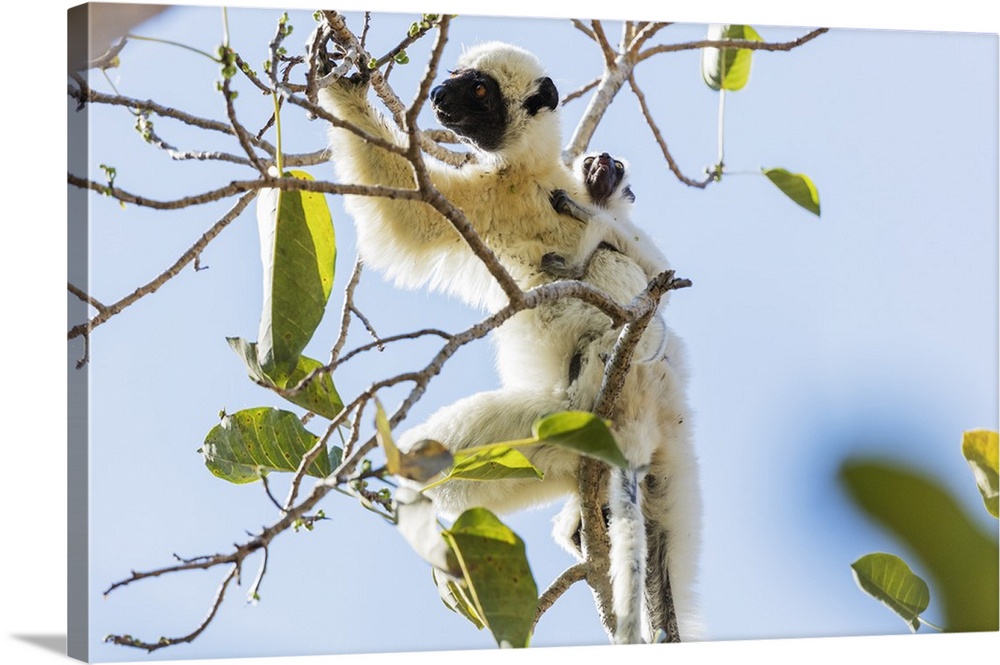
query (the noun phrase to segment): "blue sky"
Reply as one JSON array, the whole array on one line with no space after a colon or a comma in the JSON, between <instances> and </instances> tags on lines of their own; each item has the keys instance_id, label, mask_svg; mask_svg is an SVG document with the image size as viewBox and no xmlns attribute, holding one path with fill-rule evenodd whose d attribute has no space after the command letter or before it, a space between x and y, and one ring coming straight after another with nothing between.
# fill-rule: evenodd
<instances>
[{"instance_id":1,"label":"blue sky","mask_svg":"<svg viewBox=\"0 0 1000 665\"><path fill-rule=\"evenodd\" d=\"M667 318L689 346L696 436L706 510L701 592L709 635L719 640L903 633L904 624L855 588L847 564L870 550L906 551L852 508L834 480L840 462L860 453L898 459L935 475L993 531L957 446L964 428L997 428L997 36L842 29L793 52L758 55L748 88L727 98L726 156L733 172L776 165L809 174L819 187L824 215L818 220L786 200L761 176L734 174L704 192L684 187L666 169L630 95L621 94L591 144L627 157L633 166L636 218L695 287L673 296ZM211 477L195 452L219 412L280 402L248 381L225 336L255 337L260 304L260 271L254 218L246 214L219 237L201 258L207 271L185 273L94 332L91 353L92 659L110 660L475 648L491 648L491 638L441 606L424 565L389 528L345 497L332 496L322 506L332 520L311 533L289 534L274 545L260 605L244 605L237 588L210 629L193 644L150 656L97 643L109 631L150 637L188 632L204 613L219 573L194 573L141 583L103 600L98 592L130 570L163 566L174 552L187 556L222 550L275 515L259 486L235 487ZM166 213L125 207L95 196L91 198L91 293L108 303L163 270L220 215L220 206ZM696 177L715 157L716 95L701 82L696 52L669 55L640 66L636 74L680 167ZM175 164L140 140L126 111L97 108L92 114L92 178L101 162L117 167L120 187L166 199L229 181L236 171L210 164ZM218 117L223 107L213 91L217 68L202 57L169 46L135 42L112 77L122 93ZM462 17L455 22L445 62L453 61L461 45L488 39L512 40L538 54L564 93L596 74L597 53L567 21ZM454 331L478 319L478 313L442 295L394 290L368 271L358 301L383 335L445 322ZM461 351L411 415L412 424L463 395L496 386L488 345ZM533 641L537 646L600 644L604 638L585 587L577 587L540 622ZM548 538L555 506L508 521L525 540L537 581L543 587L571 561ZM139 30L210 50L221 41L219 10L206 8L166 15ZM263 60L278 12L262 9L229 11L231 42L252 64ZM339 296L353 260L353 228L333 201L340 256L331 309L309 350L323 358L336 332ZM336 381L346 395L434 347L414 345L348 365ZM287 115L283 120L290 151L321 147L323 128ZM178 146L205 148L201 136L159 121L156 129ZM374 23L372 37L394 43L412 16ZM269 111L269 100L241 93L248 124L259 124ZM705 26L679 25L661 33L661 42L702 38ZM765 40L784 41L806 30L754 24ZM392 75L405 100L419 69L412 65ZM312 26L311 12L290 13L300 41ZM566 135L584 106L578 100L564 112ZM255 570L244 571L244 590Z\"/></svg>"}]
</instances>

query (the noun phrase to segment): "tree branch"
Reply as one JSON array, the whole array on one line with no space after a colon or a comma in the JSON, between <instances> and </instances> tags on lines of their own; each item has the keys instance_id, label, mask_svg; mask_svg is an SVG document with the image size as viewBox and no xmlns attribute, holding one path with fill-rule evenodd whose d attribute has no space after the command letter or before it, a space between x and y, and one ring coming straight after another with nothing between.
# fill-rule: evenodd
<instances>
[{"instance_id":1,"label":"tree branch","mask_svg":"<svg viewBox=\"0 0 1000 665\"><path fill-rule=\"evenodd\" d=\"M776 43L747 40L702 40L673 44L654 46L638 55L637 62L641 62L655 55L663 53L706 48L746 49L764 51L790 51L806 43L827 32L829 28L818 28L792 41Z\"/></svg>"},{"instance_id":2,"label":"tree branch","mask_svg":"<svg viewBox=\"0 0 1000 665\"><path fill-rule=\"evenodd\" d=\"M610 68L615 59L616 55L607 38L600 21L594 20L591 23L592 30L600 47L605 60L605 65Z\"/></svg>"},{"instance_id":3,"label":"tree branch","mask_svg":"<svg viewBox=\"0 0 1000 665\"><path fill-rule=\"evenodd\" d=\"M193 642L211 623L223 601L227 587L232 580L238 578L240 569L240 563L234 563L232 567L218 588L212 604L206 616L198 627L192 632L184 636L176 638L160 638L156 643L147 643L127 635L108 635L104 642L144 649L149 653L159 649L177 644Z\"/></svg>"},{"instance_id":4,"label":"tree branch","mask_svg":"<svg viewBox=\"0 0 1000 665\"><path fill-rule=\"evenodd\" d=\"M568 94L561 100L561 105L565 105L569 102L577 98L581 97L587 92L594 88L600 83L601 79L600 76L575 91Z\"/></svg>"},{"instance_id":5,"label":"tree branch","mask_svg":"<svg viewBox=\"0 0 1000 665\"><path fill-rule=\"evenodd\" d=\"M94 317L86 323L75 326L69 330L68 339L72 339L78 336L89 332L141 298L154 292L175 276L189 263L199 256L206 246L243 211L253 198L255 194L249 193L242 196L229 211L207 231L202 235L200 239L179 258L165 271L148 283L138 288L132 293L113 304L104 308Z\"/></svg>"},{"instance_id":6,"label":"tree branch","mask_svg":"<svg viewBox=\"0 0 1000 665\"><path fill-rule=\"evenodd\" d=\"M578 19L571 19L572 25L577 29L582 32L588 37L592 40L596 42L598 41L596 34L581 21Z\"/></svg>"},{"instance_id":7,"label":"tree branch","mask_svg":"<svg viewBox=\"0 0 1000 665\"><path fill-rule=\"evenodd\" d=\"M539 597L536 614L532 622L532 631L545 612L576 582L586 580L588 564L582 562L570 566L553 581Z\"/></svg>"}]
</instances>

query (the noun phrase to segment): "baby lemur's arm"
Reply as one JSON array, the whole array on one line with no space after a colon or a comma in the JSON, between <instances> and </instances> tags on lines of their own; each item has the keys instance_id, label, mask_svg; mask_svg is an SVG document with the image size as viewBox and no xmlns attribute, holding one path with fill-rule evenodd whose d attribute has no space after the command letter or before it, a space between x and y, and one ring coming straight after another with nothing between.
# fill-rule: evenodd
<instances>
[{"instance_id":1,"label":"baby lemur's arm","mask_svg":"<svg viewBox=\"0 0 1000 665\"><path fill-rule=\"evenodd\" d=\"M577 164L577 174L581 177L593 208L582 205L570 197L564 189L554 189L550 195L550 202L557 212L571 217L585 224L592 222L595 217L605 212L623 214L618 208L623 205L632 203L635 197L627 181L625 164L606 153L588 154ZM542 257L540 266L543 272L558 279L582 279L586 273L594 252L607 249L621 251L611 243L602 239L591 249L585 246L581 246L581 254L575 262L567 260L565 256L555 253L548 253ZM590 235L599 234L601 229L588 229Z\"/></svg>"}]
</instances>

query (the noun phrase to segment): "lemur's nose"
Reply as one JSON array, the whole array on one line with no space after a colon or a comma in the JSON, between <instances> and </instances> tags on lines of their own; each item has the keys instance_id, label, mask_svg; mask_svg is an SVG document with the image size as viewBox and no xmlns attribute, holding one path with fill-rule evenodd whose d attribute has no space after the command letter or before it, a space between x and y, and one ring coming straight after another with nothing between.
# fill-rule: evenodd
<instances>
[{"instance_id":1,"label":"lemur's nose","mask_svg":"<svg viewBox=\"0 0 1000 665\"><path fill-rule=\"evenodd\" d=\"M438 85L431 90L430 94L430 98L432 103L436 104L440 103L443 98L445 93L445 89L443 85Z\"/></svg>"}]
</instances>

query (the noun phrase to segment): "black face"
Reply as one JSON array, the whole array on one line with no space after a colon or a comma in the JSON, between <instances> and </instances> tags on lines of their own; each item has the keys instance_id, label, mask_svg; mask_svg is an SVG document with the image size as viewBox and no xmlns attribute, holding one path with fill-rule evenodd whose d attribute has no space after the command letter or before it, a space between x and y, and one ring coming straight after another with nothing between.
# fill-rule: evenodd
<instances>
[{"instance_id":1,"label":"black face","mask_svg":"<svg viewBox=\"0 0 1000 665\"><path fill-rule=\"evenodd\" d=\"M492 77L476 70L467 69L454 72L451 77L433 89L430 94L432 107L439 122L444 126L486 151L494 151L501 148L507 124L507 110L497 81Z\"/></svg>"},{"instance_id":2,"label":"black face","mask_svg":"<svg viewBox=\"0 0 1000 665\"><path fill-rule=\"evenodd\" d=\"M611 157L609 153L605 152L598 156L588 156L582 163L584 182L592 202L597 205L605 205L620 185L625 175L625 167L622 162ZM620 194L622 198L634 203L635 197L630 188L625 187Z\"/></svg>"}]
</instances>

